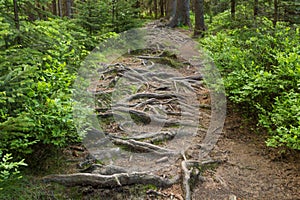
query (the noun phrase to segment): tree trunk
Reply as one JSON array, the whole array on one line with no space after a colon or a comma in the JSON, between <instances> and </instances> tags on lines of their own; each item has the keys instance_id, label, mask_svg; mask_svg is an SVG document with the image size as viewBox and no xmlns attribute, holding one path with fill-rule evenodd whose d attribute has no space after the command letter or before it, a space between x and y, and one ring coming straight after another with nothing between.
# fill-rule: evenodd
<instances>
[{"instance_id":1,"label":"tree trunk","mask_svg":"<svg viewBox=\"0 0 300 200\"><path fill-rule=\"evenodd\" d=\"M195 0L195 23L194 36L198 36L203 37L204 35L205 28L204 15L204 0Z\"/></svg>"},{"instance_id":2,"label":"tree trunk","mask_svg":"<svg viewBox=\"0 0 300 200\"><path fill-rule=\"evenodd\" d=\"M231 0L231 18L234 19L235 19L236 4L236 0Z\"/></svg>"},{"instance_id":3,"label":"tree trunk","mask_svg":"<svg viewBox=\"0 0 300 200\"><path fill-rule=\"evenodd\" d=\"M57 5L56 0L52 0L52 11L53 15L57 15L58 14L57 11Z\"/></svg>"},{"instance_id":4,"label":"tree trunk","mask_svg":"<svg viewBox=\"0 0 300 200\"><path fill-rule=\"evenodd\" d=\"M176 27L181 24L183 25L187 25L187 26L191 27L189 11L189 4L190 0L177 0L176 6L176 10L175 15L172 19L170 23L167 25L173 28Z\"/></svg>"},{"instance_id":5,"label":"tree trunk","mask_svg":"<svg viewBox=\"0 0 300 200\"><path fill-rule=\"evenodd\" d=\"M67 12L67 17L71 18L72 14L72 5L71 7L72 3L71 0L66 0L66 12L67 10L66 14Z\"/></svg>"},{"instance_id":6,"label":"tree trunk","mask_svg":"<svg viewBox=\"0 0 300 200\"><path fill-rule=\"evenodd\" d=\"M208 4L208 8L207 12L209 16L209 23L212 23L213 21L213 11L212 6L213 8L213 2L211 1L206 4Z\"/></svg>"},{"instance_id":7,"label":"tree trunk","mask_svg":"<svg viewBox=\"0 0 300 200\"><path fill-rule=\"evenodd\" d=\"M190 16L190 0L184 0L183 9L183 25L187 25L187 26L191 27Z\"/></svg>"},{"instance_id":8,"label":"tree trunk","mask_svg":"<svg viewBox=\"0 0 300 200\"><path fill-rule=\"evenodd\" d=\"M155 19L159 18L158 17L158 13L157 4L157 0L154 0L154 9Z\"/></svg>"},{"instance_id":9,"label":"tree trunk","mask_svg":"<svg viewBox=\"0 0 300 200\"><path fill-rule=\"evenodd\" d=\"M278 20L278 0L274 0L274 19L273 24L275 27Z\"/></svg>"},{"instance_id":10,"label":"tree trunk","mask_svg":"<svg viewBox=\"0 0 300 200\"><path fill-rule=\"evenodd\" d=\"M166 18L170 20L172 18L175 16L176 10L177 1L175 0L166 0Z\"/></svg>"},{"instance_id":11,"label":"tree trunk","mask_svg":"<svg viewBox=\"0 0 300 200\"><path fill-rule=\"evenodd\" d=\"M17 30L20 30L19 15L18 4L17 0L13 0L14 8L14 16L15 26Z\"/></svg>"},{"instance_id":12,"label":"tree trunk","mask_svg":"<svg viewBox=\"0 0 300 200\"><path fill-rule=\"evenodd\" d=\"M164 0L160 0L160 16L163 17L164 17L165 13L164 9L165 5L165 4Z\"/></svg>"},{"instance_id":13,"label":"tree trunk","mask_svg":"<svg viewBox=\"0 0 300 200\"><path fill-rule=\"evenodd\" d=\"M258 14L258 0L254 0L254 8L253 13L254 11L253 16L254 14L254 20Z\"/></svg>"},{"instance_id":14,"label":"tree trunk","mask_svg":"<svg viewBox=\"0 0 300 200\"><path fill-rule=\"evenodd\" d=\"M114 24L115 18L115 4L116 4L115 0L113 0L112 3L112 16L111 14L112 18L112 24Z\"/></svg>"},{"instance_id":15,"label":"tree trunk","mask_svg":"<svg viewBox=\"0 0 300 200\"><path fill-rule=\"evenodd\" d=\"M17 0L13 0L14 10L14 16L15 26L18 31L20 31L20 24L19 15L18 4ZM21 44L21 40L20 36L17 36L16 39L17 44Z\"/></svg>"},{"instance_id":16,"label":"tree trunk","mask_svg":"<svg viewBox=\"0 0 300 200\"><path fill-rule=\"evenodd\" d=\"M63 13L62 8L62 0L58 0L58 8L59 16L62 17L63 17L63 14L62 11Z\"/></svg>"}]
</instances>

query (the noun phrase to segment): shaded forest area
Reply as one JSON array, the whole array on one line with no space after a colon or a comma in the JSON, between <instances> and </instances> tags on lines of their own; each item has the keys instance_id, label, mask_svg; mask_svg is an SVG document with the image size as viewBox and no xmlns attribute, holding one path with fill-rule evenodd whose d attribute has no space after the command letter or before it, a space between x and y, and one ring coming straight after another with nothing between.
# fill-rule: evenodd
<instances>
[{"instance_id":1,"label":"shaded forest area","mask_svg":"<svg viewBox=\"0 0 300 200\"><path fill-rule=\"evenodd\" d=\"M265 144L271 148L277 148L280 155L290 151L299 155L300 145L300 19L300 3L295 0L259 0L247 1L225 0L82 0L0 0L0 159L0 199L15 199L21 197L12 195L15 191L24 193L24 199L40 199L36 188L26 193L20 189L26 185L33 174L50 174L53 166L62 167L63 160L57 159L63 150L71 145L80 144L83 136L78 134L72 116L74 103L72 99L72 85L75 81L80 64L99 43L113 37L124 31L139 27L155 19L160 19L161 26L186 30L212 58L223 76L228 98L240 111L245 120L254 120L259 127L252 134L258 134L261 129L269 133ZM20 188L11 186L21 184Z\"/></svg>"}]
</instances>

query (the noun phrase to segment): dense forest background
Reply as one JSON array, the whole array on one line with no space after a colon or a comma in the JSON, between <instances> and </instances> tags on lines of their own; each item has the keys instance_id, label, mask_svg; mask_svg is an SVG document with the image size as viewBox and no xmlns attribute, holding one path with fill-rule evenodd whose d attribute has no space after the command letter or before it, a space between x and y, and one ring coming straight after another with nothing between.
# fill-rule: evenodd
<instances>
[{"instance_id":1,"label":"dense forest background","mask_svg":"<svg viewBox=\"0 0 300 200\"><path fill-rule=\"evenodd\" d=\"M228 97L240 110L245 111L245 118L256 120L259 126L265 128L269 134L266 144L271 147L277 147L300 150L300 27L300 3L295 0L255 0L249 1L221 0L81 0L0 0L0 141L0 190L10 181L21 177L20 169L27 165L34 171L39 159L45 159L52 150L80 142L82 138L78 135L72 117L72 85L81 62L100 42L132 28L139 27L151 20L160 18L167 22L168 26L192 30L201 47L208 52L223 75Z\"/></svg>"}]
</instances>

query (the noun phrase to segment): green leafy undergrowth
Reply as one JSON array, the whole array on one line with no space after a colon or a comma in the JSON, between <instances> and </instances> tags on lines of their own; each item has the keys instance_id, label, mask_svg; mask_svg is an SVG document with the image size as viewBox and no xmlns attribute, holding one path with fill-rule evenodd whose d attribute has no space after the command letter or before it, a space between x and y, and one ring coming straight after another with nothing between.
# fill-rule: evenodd
<instances>
[{"instance_id":1,"label":"green leafy undergrowth","mask_svg":"<svg viewBox=\"0 0 300 200\"><path fill-rule=\"evenodd\" d=\"M282 146L300 150L300 109L300 103L299 99L300 95L300 29L296 24L292 26L284 23L279 23L274 27L272 21L265 18L260 18L255 26L245 26L221 31L214 35L209 36L202 40L201 43L212 57L223 75L228 96L230 100L236 103L243 109L253 116L257 116L260 125L266 127L271 136L267 142L268 145L273 147Z\"/></svg>"},{"instance_id":2,"label":"green leafy undergrowth","mask_svg":"<svg viewBox=\"0 0 300 200\"><path fill-rule=\"evenodd\" d=\"M85 49L73 35L72 31L68 31L64 21L60 20L51 20L49 21L37 21L35 24L24 22L22 29L21 44L11 46L0 51L0 132L0 148L5 152L11 152L15 155L22 157L23 155L32 153L32 146L39 144L50 144L56 146L63 146L72 142L76 142L80 140L73 124L72 113L73 102L71 101L72 93L71 87L76 77L76 68L87 53Z\"/></svg>"},{"instance_id":3,"label":"green leafy undergrowth","mask_svg":"<svg viewBox=\"0 0 300 200\"><path fill-rule=\"evenodd\" d=\"M13 159L12 154L6 153L8 154L3 154L3 153L0 149L0 187L0 191L3 190L3 183L10 181L11 181L22 178L22 177L18 168L21 166L25 166L28 164L24 163L24 159L20 161L16 162L12 161Z\"/></svg>"}]
</instances>

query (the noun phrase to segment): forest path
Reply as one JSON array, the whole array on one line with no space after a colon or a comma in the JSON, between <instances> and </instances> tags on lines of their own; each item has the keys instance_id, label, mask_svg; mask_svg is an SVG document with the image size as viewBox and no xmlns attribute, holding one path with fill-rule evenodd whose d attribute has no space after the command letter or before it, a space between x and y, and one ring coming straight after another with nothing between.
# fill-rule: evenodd
<instances>
[{"instance_id":1,"label":"forest path","mask_svg":"<svg viewBox=\"0 0 300 200\"><path fill-rule=\"evenodd\" d=\"M80 185L90 185L96 188L105 188L110 187L114 189L93 189L83 199L106 199L229 199L299 199L299 193L300 179L299 175L300 165L299 155L291 155L286 158L271 157L272 153L264 144L265 134L255 134L256 125L245 121L231 106L228 109L225 127L213 150L209 153L209 157L199 159L199 153L203 147L203 143L210 125L212 117L210 91L204 83L203 76L196 67L180 56L159 46L153 48L131 51L117 58L114 62L107 65L102 63L92 90L95 96L95 110L102 130L92 130L89 142L85 144L89 151L101 163L89 165L86 169L74 169L75 174L46 176L45 180L56 182L71 186ZM189 36L164 28L160 22L156 22L146 25L150 28L154 27L164 31L164 35L152 35L153 40L162 41L167 32L175 46L188 40ZM147 189L126 185L141 184Z\"/></svg>"},{"instance_id":2,"label":"forest path","mask_svg":"<svg viewBox=\"0 0 300 200\"><path fill-rule=\"evenodd\" d=\"M192 199L196 200L201 199L213 200L226 199L231 200L236 199L245 200L252 199L293 200L300 199L300 151L288 150L284 148L274 149L266 146L265 142L268 136L267 132L257 126L255 122L244 117L242 112L238 111L235 106L229 102L227 109L226 118L222 136L219 139L214 149L210 154L211 158L216 159L220 158L227 160L213 170L209 170L204 173L205 181L194 188ZM192 35L192 32L187 30L178 30L186 35Z\"/></svg>"}]
</instances>

